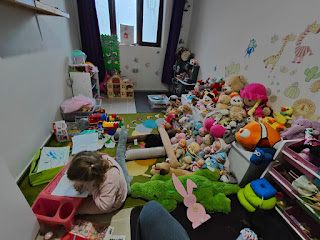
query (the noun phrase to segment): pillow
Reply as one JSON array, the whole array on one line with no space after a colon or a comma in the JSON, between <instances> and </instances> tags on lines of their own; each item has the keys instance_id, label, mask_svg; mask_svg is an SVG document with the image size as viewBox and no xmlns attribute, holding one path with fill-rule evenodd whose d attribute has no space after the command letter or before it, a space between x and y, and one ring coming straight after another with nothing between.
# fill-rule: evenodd
<instances>
[{"instance_id":1,"label":"pillow","mask_svg":"<svg viewBox=\"0 0 320 240\"><path fill-rule=\"evenodd\" d=\"M264 178L262 178L251 182L250 185L254 192L261 198L267 199L273 197L277 192L277 190Z\"/></svg>"}]
</instances>

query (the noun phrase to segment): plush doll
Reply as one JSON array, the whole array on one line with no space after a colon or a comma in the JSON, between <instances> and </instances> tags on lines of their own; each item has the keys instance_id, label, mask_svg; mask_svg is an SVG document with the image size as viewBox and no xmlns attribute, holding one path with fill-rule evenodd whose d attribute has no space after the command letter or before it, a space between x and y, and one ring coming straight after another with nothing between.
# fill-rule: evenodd
<instances>
[{"instance_id":1,"label":"plush doll","mask_svg":"<svg viewBox=\"0 0 320 240\"><path fill-rule=\"evenodd\" d=\"M179 117L188 115L192 115L192 113L190 107L187 105L182 105L178 107L179 114L178 115Z\"/></svg>"},{"instance_id":2,"label":"plush doll","mask_svg":"<svg viewBox=\"0 0 320 240\"><path fill-rule=\"evenodd\" d=\"M211 146L214 141L214 139L212 135L208 134L204 137L203 136L201 147L201 149L203 149L207 147Z\"/></svg>"},{"instance_id":3,"label":"plush doll","mask_svg":"<svg viewBox=\"0 0 320 240\"><path fill-rule=\"evenodd\" d=\"M308 128L313 128L313 134L318 135L319 135L320 131L320 122L313 122L303 118L300 116L293 121L291 127L289 128L284 129L281 133L282 138L288 140L293 139L304 138L305 134L305 129Z\"/></svg>"},{"instance_id":4,"label":"plush doll","mask_svg":"<svg viewBox=\"0 0 320 240\"><path fill-rule=\"evenodd\" d=\"M244 107L244 104L242 99L237 92L235 92L230 95L231 99L230 101L231 107L229 111L229 116L231 120L240 122L246 117L246 113L243 107Z\"/></svg>"},{"instance_id":5,"label":"plush doll","mask_svg":"<svg viewBox=\"0 0 320 240\"><path fill-rule=\"evenodd\" d=\"M233 92L238 92L242 89L244 88L246 81L245 77L241 75L233 75L235 76L230 76L226 81L222 89L224 93L226 93L228 95L232 93Z\"/></svg>"},{"instance_id":6,"label":"plush doll","mask_svg":"<svg viewBox=\"0 0 320 240\"><path fill-rule=\"evenodd\" d=\"M255 164L257 165L266 166L273 160L273 157L276 151L276 149L272 148L260 148L256 147L254 152L252 156L250 157L250 161Z\"/></svg>"},{"instance_id":7,"label":"plush doll","mask_svg":"<svg viewBox=\"0 0 320 240\"><path fill-rule=\"evenodd\" d=\"M187 148L186 155L184 156L182 160L185 162L191 162L196 160L199 159L199 156L198 156L201 150L201 148L199 144L195 142L191 143Z\"/></svg>"},{"instance_id":8,"label":"plush doll","mask_svg":"<svg viewBox=\"0 0 320 240\"><path fill-rule=\"evenodd\" d=\"M184 133L176 133L176 134L175 136L171 138L171 143L174 144L178 143L180 140L185 139L186 141L186 134Z\"/></svg>"},{"instance_id":9,"label":"plush doll","mask_svg":"<svg viewBox=\"0 0 320 240\"><path fill-rule=\"evenodd\" d=\"M210 134L216 138L222 138L224 133L226 130L226 128L219 124L215 124L217 125L213 125L210 129Z\"/></svg>"},{"instance_id":10,"label":"plush doll","mask_svg":"<svg viewBox=\"0 0 320 240\"><path fill-rule=\"evenodd\" d=\"M231 100L231 97L228 95L220 95L218 101L217 105L216 103L216 108L219 110L229 109L230 105L229 104Z\"/></svg>"},{"instance_id":11,"label":"plush doll","mask_svg":"<svg viewBox=\"0 0 320 240\"><path fill-rule=\"evenodd\" d=\"M192 119L192 115L185 115L187 116L183 116L179 121L179 123L183 129L187 130L191 130L189 129L193 128L194 121L193 123Z\"/></svg>"},{"instance_id":12,"label":"plush doll","mask_svg":"<svg viewBox=\"0 0 320 240\"><path fill-rule=\"evenodd\" d=\"M251 117L254 116L258 118L262 118L265 117L263 109L265 106L268 100L266 88L261 84L257 83L252 83L247 85L244 89L240 91L240 95L243 99L245 105L248 112L247 114Z\"/></svg>"},{"instance_id":13,"label":"plush doll","mask_svg":"<svg viewBox=\"0 0 320 240\"><path fill-rule=\"evenodd\" d=\"M225 184L217 181L220 177L217 172L211 172L210 170L206 169L201 170L194 173L180 169L176 169L184 172L188 172L192 176L181 176L174 173L182 183L186 183L189 178L198 186L197 191L193 192L198 202L202 203L203 207L210 212L214 211L227 213L231 211L231 201L225 195L237 193L240 189L238 185L232 184ZM176 207L178 202L182 203L184 199L180 195L176 190L173 184L173 182L170 176L155 175L150 179L152 180L145 183L134 183L132 186L132 198L142 198L150 201L154 200L160 203L167 211L173 211Z\"/></svg>"},{"instance_id":14,"label":"plush doll","mask_svg":"<svg viewBox=\"0 0 320 240\"><path fill-rule=\"evenodd\" d=\"M169 103L168 101L167 108L165 114L165 115L169 115L170 113L173 109L177 109L180 105L182 105L179 99L178 100L178 96L174 95L171 95L169 98Z\"/></svg>"},{"instance_id":15,"label":"plush doll","mask_svg":"<svg viewBox=\"0 0 320 240\"><path fill-rule=\"evenodd\" d=\"M192 172L178 168L177 169L175 168L170 167L170 164L166 162L161 162L163 163L158 163L152 166L151 172L150 170L151 175L169 175L171 176L173 172L176 176L191 175L192 175Z\"/></svg>"},{"instance_id":16,"label":"plush doll","mask_svg":"<svg viewBox=\"0 0 320 240\"><path fill-rule=\"evenodd\" d=\"M287 121L292 119L291 116L293 112L293 109L290 107L281 107L281 112L279 113L274 113L274 118L269 117L265 117L265 121L269 124L276 130L280 132L281 131L285 129L285 125L287 122Z\"/></svg>"},{"instance_id":17,"label":"plush doll","mask_svg":"<svg viewBox=\"0 0 320 240\"><path fill-rule=\"evenodd\" d=\"M231 126L231 128L226 128L228 129L224 132L223 136L223 140L228 144L229 144L236 140L235 136L236 132L237 132L246 125L244 122L240 122L242 123L239 123L234 127Z\"/></svg>"},{"instance_id":18,"label":"plush doll","mask_svg":"<svg viewBox=\"0 0 320 240\"><path fill-rule=\"evenodd\" d=\"M267 148L273 148L277 149L278 148L281 141L281 137L279 133L275 130L268 124L263 121L259 121L261 122L252 122L248 124L243 128L240 129L236 134L236 139L241 146L250 151L253 151L256 147Z\"/></svg>"},{"instance_id":19,"label":"plush doll","mask_svg":"<svg viewBox=\"0 0 320 240\"><path fill-rule=\"evenodd\" d=\"M181 139L178 144L178 146L177 146L172 150L174 151L177 158L178 159L184 156L186 151L186 141L185 139Z\"/></svg>"},{"instance_id":20,"label":"plush doll","mask_svg":"<svg viewBox=\"0 0 320 240\"><path fill-rule=\"evenodd\" d=\"M194 136L200 135L199 134L199 130L203 127L203 123L199 122L195 122L194 125L194 131L193 129Z\"/></svg>"}]
</instances>

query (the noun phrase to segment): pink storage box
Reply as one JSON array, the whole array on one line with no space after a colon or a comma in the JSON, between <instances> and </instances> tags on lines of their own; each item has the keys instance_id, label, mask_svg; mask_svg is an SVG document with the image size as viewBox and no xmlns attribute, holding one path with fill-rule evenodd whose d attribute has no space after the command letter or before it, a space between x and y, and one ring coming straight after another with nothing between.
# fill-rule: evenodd
<instances>
[{"instance_id":1,"label":"pink storage box","mask_svg":"<svg viewBox=\"0 0 320 240\"><path fill-rule=\"evenodd\" d=\"M305 160L298 155L298 153L289 148L292 146L301 146L304 142L304 140L301 140L301 141L294 143L284 147L282 151L301 163L308 168L316 173L318 173L320 169L320 159L313 157L310 162ZM309 171L302 167L285 154L283 154L283 157L291 164L304 174L309 178L311 179L315 178L315 176L309 172Z\"/></svg>"},{"instance_id":2,"label":"pink storage box","mask_svg":"<svg viewBox=\"0 0 320 240\"><path fill-rule=\"evenodd\" d=\"M51 194L68 168L70 163L70 160L66 165L57 175L41 192L37 198L32 206L32 209L41 225L42 224L53 227L57 227L63 225L68 232L73 229L75 223L75 219L74 217L76 212L84 198L68 197L51 195Z\"/></svg>"}]
</instances>

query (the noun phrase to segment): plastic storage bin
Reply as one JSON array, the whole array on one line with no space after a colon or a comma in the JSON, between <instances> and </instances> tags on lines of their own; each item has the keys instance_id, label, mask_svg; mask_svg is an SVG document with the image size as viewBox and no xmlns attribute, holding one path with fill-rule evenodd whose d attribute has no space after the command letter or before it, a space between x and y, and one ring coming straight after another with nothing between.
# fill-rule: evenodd
<instances>
[{"instance_id":1,"label":"plastic storage bin","mask_svg":"<svg viewBox=\"0 0 320 240\"><path fill-rule=\"evenodd\" d=\"M102 100L100 99L96 99L95 98L96 102L92 110L90 111L83 112L77 111L69 113L63 113L63 112L60 108L61 112L62 119L69 122L75 122L75 119L78 117L88 117L96 111L100 109L101 108Z\"/></svg>"},{"instance_id":2,"label":"plastic storage bin","mask_svg":"<svg viewBox=\"0 0 320 240\"><path fill-rule=\"evenodd\" d=\"M38 220L42 224L47 226L56 227L63 225L68 232L74 227L75 221L74 215L79 207L84 198L68 197L51 195L51 194L68 168L70 163L70 161L64 167L57 175L40 193L32 206L32 209Z\"/></svg>"},{"instance_id":3,"label":"plastic storage bin","mask_svg":"<svg viewBox=\"0 0 320 240\"><path fill-rule=\"evenodd\" d=\"M152 98L155 96L159 96L157 95L148 95L148 101L151 107L151 108L155 109L156 108L164 108L164 109L166 108L166 104L167 104L169 100L168 97L166 97L162 100L157 100Z\"/></svg>"}]
</instances>

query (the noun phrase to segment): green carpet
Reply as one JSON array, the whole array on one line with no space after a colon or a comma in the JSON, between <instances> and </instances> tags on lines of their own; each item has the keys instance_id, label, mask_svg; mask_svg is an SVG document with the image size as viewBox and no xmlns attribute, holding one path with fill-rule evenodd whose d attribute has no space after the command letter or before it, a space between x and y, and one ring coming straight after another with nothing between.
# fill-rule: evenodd
<instances>
[{"instance_id":1,"label":"green carpet","mask_svg":"<svg viewBox=\"0 0 320 240\"><path fill-rule=\"evenodd\" d=\"M150 172L152 165L156 162L160 162L164 161L164 158L157 159L145 160L127 161L127 167L130 175L134 175L131 184L138 182L146 182L150 180ZM129 136L137 133L135 128L140 129L142 123L147 120L147 116L151 116L151 120L156 120L155 114L156 115L160 114L160 118L163 118L163 114L159 113L140 113L136 114L118 114L124 118L124 126L130 125L129 132ZM30 206L31 206L39 194L45 187L48 184L44 184L36 186L31 186L29 180L29 168L25 175L21 179L18 184L20 189L24 195ZM147 202L141 199L135 199L128 197L125 203L123 208L128 208L143 205ZM70 142L58 143L55 139L53 135L45 146L58 147L66 146ZM109 155L115 157L117 144L115 148L111 149L104 148L100 151ZM133 148L140 148L140 146L135 146L132 144L127 144L127 147ZM158 131L156 128L152 129L150 127L150 133L157 133ZM137 121L133 124L132 121ZM137 119L142 118L141 121ZM136 126L139 125L139 127Z\"/></svg>"}]
</instances>

